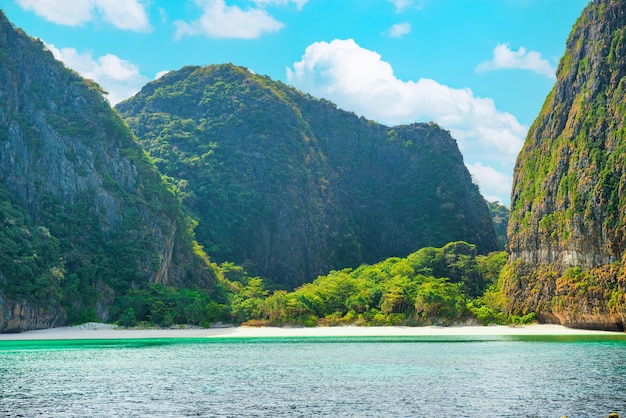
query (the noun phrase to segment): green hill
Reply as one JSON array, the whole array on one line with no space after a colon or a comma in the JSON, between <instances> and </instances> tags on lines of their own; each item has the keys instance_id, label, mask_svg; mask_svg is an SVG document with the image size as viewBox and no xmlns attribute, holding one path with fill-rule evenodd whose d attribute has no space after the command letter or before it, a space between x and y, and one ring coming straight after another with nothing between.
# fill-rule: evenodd
<instances>
[{"instance_id":1,"label":"green hill","mask_svg":"<svg viewBox=\"0 0 626 418\"><path fill-rule=\"evenodd\" d=\"M147 85L134 97L119 104L117 108L162 172L173 179L185 204L199 222L197 229L198 240L213 260L244 265L251 274L264 276L277 285L293 288L333 269L377 262L391 256L405 256L425 246L442 246L449 242L461 240L474 244L484 253L499 248L488 208L464 165L455 140L448 133L432 123L387 127L338 109L329 101L315 99L283 84L232 65L216 65L207 67L187 67L170 73Z\"/></svg>"},{"instance_id":2,"label":"green hill","mask_svg":"<svg viewBox=\"0 0 626 418\"><path fill-rule=\"evenodd\" d=\"M130 289L141 289L152 283L174 286L189 286L210 289L216 281L216 273L194 241L193 221L183 213L172 186L165 182L119 116L107 103L99 86L78 76L58 62L40 41L31 38L12 25L0 11L0 167L0 312L0 333L63 325L69 322L92 320L111 320L111 305Z\"/></svg>"}]
</instances>

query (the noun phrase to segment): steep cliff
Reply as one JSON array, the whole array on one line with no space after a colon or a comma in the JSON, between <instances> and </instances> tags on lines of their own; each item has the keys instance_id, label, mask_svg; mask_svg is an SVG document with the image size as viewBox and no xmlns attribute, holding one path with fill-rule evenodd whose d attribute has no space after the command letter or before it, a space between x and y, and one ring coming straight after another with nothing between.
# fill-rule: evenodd
<instances>
[{"instance_id":1,"label":"steep cliff","mask_svg":"<svg viewBox=\"0 0 626 418\"><path fill-rule=\"evenodd\" d=\"M97 85L80 77L57 62L43 44L13 27L0 10L0 223L3 227L0 231L0 333L59 325L75 320L108 319L108 304L129 289L141 287L151 282L173 285L211 286L215 279L215 274L200 251L194 251L193 222L182 213L180 202L145 154L117 113L110 108Z\"/></svg>"},{"instance_id":2,"label":"steep cliff","mask_svg":"<svg viewBox=\"0 0 626 418\"><path fill-rule=\"evenodd\" d=\"M456 143L449 133L432 124L418 124L389 128L340 110L328 101L315 99L283 84L232 65L217 65L208 67L188 67L172 72L149 84L134 97L120 104L117 108L162 172L175 179L186 204L199 220L198 239L213 259L244 264L249 271L291 288L333 269L380 261L390 256L405 256L423 246L441 246L451 241L462 240L476 244L483 253L496 249L497 242L487 206L465 167Z\"/></svg>"},{"instance_id":3,"label":"steep cliff","mask_svg":"<svg viewBox=\"0 0 626 418\"><path fill-rule=\"evenodd\" d=\"M510 260L505 272L505 290L511 299L511 309L518 312L535 311L546 321L556 321L570 326L623 330L626 316L626 276L624 254L626 242L626 2L622 0L595 0L588 5L572 30L557 71L557 81L529 132L515 167L511 215L508 231Z\"/></svg>"}]
</instances>

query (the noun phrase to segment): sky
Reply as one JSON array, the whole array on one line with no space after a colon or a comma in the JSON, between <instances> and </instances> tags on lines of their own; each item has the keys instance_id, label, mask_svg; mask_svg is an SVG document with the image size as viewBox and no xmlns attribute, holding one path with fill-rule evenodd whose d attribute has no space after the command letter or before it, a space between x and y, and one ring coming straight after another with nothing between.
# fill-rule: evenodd
<instances>
[{"instance_id":1,"label":"sky","mask_svg":"<svg viewBox=\"0 0 626 418\"><path fill-rule=\"evenodd\" d=\"M11 22L31 36L41 39L56 58L85 77L97 82L108 92L107 99L114 105L138 92L146 84L167 72L187 66L232 63L283 82L312 95L333 101L338 107L389 126L419 122L436 122L456 139L470 173L486 199L509 205L514 165L529 128L555 82L555 72L566 45L567 36L589 0L0 0L0 7Z\"/></svg>"}]
</instances>

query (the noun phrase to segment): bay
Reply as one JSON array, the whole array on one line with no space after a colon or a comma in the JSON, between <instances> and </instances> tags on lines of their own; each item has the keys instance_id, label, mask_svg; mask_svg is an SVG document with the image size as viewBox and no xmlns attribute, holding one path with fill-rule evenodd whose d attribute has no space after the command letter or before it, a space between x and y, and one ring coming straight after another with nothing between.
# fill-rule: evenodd
<instances>
[{"instance_id":1,"label":"bay","mask_svg":"<svg viewBox=\"0 0 626 418\"><path fill-rule=\"evenodd\" d=\"M0 416L13 417L241 417L331 417L440 417L606 417L612 411L626 417L626 336L601 336L351 337L167 339L43 341L0 341Z\"/></svg>"}]
</instances>

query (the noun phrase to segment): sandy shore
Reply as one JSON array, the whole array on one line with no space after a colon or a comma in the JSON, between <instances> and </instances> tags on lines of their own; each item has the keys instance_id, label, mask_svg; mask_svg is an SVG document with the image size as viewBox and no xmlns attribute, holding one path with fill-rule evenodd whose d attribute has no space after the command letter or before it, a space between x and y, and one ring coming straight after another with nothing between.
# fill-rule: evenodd
<instances>
[{"instance_id":1,"label":"sandy shore","mask_svg":"<svg viewBox=\"0 0 626 418\"><path fill-rule=\"evenodd\" d=\"M261 328L239 327L205 329L201 328L169 329L126 329L107 324L90 323L77 326L46 329L13 334L0 334L0 341L19 340L66 340L89 339L134 339L157 338L236 338L281 337L319 337L418 336L497 336L568 335L626 335L619 333L573 329L557 325L501 326L469 326L447 327L362 327L350 326L306 328L289 328L269 327Z\"/></svg>"}]
</instances>

